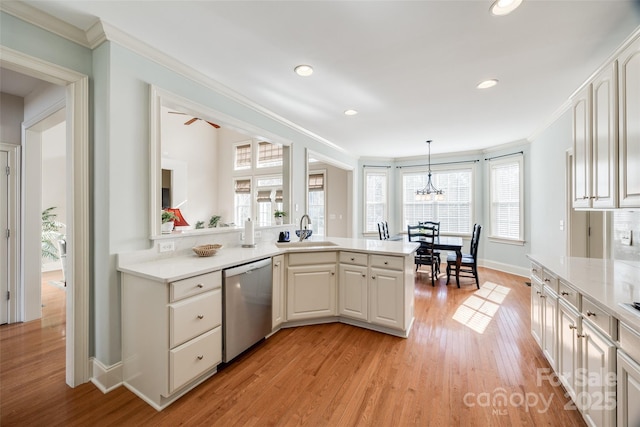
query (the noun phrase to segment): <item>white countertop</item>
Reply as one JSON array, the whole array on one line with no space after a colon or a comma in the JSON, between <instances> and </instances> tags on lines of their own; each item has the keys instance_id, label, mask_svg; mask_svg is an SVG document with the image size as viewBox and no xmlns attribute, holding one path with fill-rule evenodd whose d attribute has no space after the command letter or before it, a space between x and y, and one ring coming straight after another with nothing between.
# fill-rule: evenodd
<instances>
[{"instance_id":1,"label":"white countertop","mask_svg":"<svg viewBox=\"0 0 640 427\"><path fill-rule=\"evenodd\" d=\"M533 261L537 263L572 286L597 304L600 305L620 320L640 332L640 311L633 311L629 308L622 307L621 304L640 301L640 261L609 260L573 257L560 257L535 254L527 256Z\"/></svg>"},{"instance_id":2,"label":"white countertop","mask_svg":"<svg viewBox=\"0 0 640 427\"><path fill-rule=\"evenodd\" d=\"M265 242L259 243L253 248L246 248L239 246L226 246L220 249L213 257L199 257L192 252L140 262L123 262L124 258L135 259L135 257L118 257L118 271L166 283L210 272L227 268L289 252L350 251L373 253L400 256L410 255L419 247L419 243L413 242L372 240L330 237L311 238L310 241L330 241L338 246L324 246L297 248L285 248L277 247L274 242Z\"/></svg>"}]
</instances>

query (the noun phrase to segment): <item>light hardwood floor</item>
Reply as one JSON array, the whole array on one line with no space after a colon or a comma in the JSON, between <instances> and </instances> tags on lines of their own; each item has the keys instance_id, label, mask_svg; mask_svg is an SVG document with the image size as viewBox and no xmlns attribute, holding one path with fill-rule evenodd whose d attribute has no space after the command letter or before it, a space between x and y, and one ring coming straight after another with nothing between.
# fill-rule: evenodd
<instances>
[{"instance_id":1,"label":"light hardwood floor","mask_svg":"<svg viewBox=\"0 0 640 427\"><path fill-rule=\"evenodd\" d=\"M440 280L432 287L427 273L417 273L415 321L409 339L402 339L342 324L331 324L285 329L258 345L162 412L156 411L123 387L104 395L90 383L71 389L64 383L64 292L50 285L43 285L43 320L0 327L0 426L61 425L221 425L391 426L417 425L422 426L585 426L578 411L565 409L568 400L562 387L547 380L551 369L530 334L530 290L524 278L480 268L482 288L479 293L472 281L464 281L461 290ZM500 396L506 397L506 404L501 404Z\"/></svg>"}]
</instances>

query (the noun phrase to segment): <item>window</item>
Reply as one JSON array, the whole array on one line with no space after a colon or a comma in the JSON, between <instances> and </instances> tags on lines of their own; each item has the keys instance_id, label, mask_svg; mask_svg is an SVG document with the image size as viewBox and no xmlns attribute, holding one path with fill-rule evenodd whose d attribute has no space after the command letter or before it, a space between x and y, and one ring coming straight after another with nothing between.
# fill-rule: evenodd
<instances>
[{"instance_id":1,"label":"window","mask_svg":"<svg viewBox=\"0 0 640 427\"><path fill-rule=\"evenodd\" d=\"M273 214L276 209L282 210L282 176L262 176L256 177L257 203L257 226L271 226L275 218L274 218Z\"/></svg>"},{"instance_id":2,"label":"window","mask_svg":"<svg viewBox=\"0 0 640 427\"><path fill-rule=\"evenodd\" d=\"M323 172L311 172L308 177L308 187L309 191L308 196L308 214L311 219L313 232L314 235L325 235L325 192L324 188L325 180L325 176Z\"/></svg>"},{"instance_id":3,"label":"window","mask_svg":"<svg viewBox=\"0 0 640 427\"><path fill-rule=\"evenodd\" d=\"M235 212L234 219L236 225L243 225L247 218L251 218L251 179L237 179L234 181L235 193L235 198L234 202Z\"/></svg>"},{"instance_id":4,"label":"window","mask_svg":"<svg viewBox=\"0 0 640 427\"><path fill-rule=\"evenodd\" d=\"M364 233L378 232L377 223L387 220L388 204L388 170L370 169L364 168L364 211L365 218Z\"/></svg>"},{"instance_id":5,"label":"window","mask_svg":"<svg viewBox=\"0 0 640 427\"><path fill-rule=\"evenodd\" d=\"M257 168L270 167L282 166L283 156L283 147L284 146L263 141L258 143L258 157Z\"/></svg>"},{"instance_id":6,"label":"window","mask_svg":"<svg viewBox=\"0 0 640 427\"><path fill-rule=\"evenodd\" d=\"M403 220L403 230L407 229L407 225L414 225L421 221L429 220L440 221L440 233L461 234L470 234L472 230L472 198L473 168L451 170L432 170L432 181L435 187L444 191L444 201L424 201L416 200L416 190L424 188L427 182L427 171L407 172L402 174L403 208L402 216Z\"/></svg>"},{"instance_id":7,"label":"window","mask_svg":"<svg viewBox=\"0 0 640 427\"><path fill-rule=\"evenodd\" d=\"M250 169L252 165L252 157L251 142L240 144L235 146L235 164L234 166L235 170L239 170Z\"/></svg>"},{"instance_id":8,"label":"window","mask_svg":"<svg viewBox=\"0 0 640 427\"><path fill-rule=\"evenodd\" d=\"M490 196L491 204L490 211L491 223L490 236L494 238L514 241L522 243L524 239L523 233L523 158L521 154L515 158L496 160L490 161Z\"/></svg>"}]
</instances>

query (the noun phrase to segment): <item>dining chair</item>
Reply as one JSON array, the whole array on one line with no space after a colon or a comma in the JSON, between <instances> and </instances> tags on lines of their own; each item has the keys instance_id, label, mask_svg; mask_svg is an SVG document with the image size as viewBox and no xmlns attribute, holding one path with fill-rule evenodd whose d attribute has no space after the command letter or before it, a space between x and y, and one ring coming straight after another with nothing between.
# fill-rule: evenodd
<instances>
[{"instance_id":1,"label":"dining chair","mask_svg":"<svg viewBox=\"0 0 640 427\"><path fill-rule=\"evenodd\" d=\"M418 225L433 228L435 237L438 238L440 235L440 222L438 221L423 221L418 223ZM434 256L437 257L437 273L440 273L441 256L441 252L438 250L434 250Z\"/></svg>"},{"instance_id":2,"label":"dining chair","mask_svg":"<svg viewBox=\"0 0 640 427\"><path fill-rule=\"evenodd\" d=\"M390 238L388 229L388 225L387 221L382 221L377 223L379 235L380 240L389 240Z\"/></svg>"},{"instance_id":3,"label":"dining chair","mask_svg":"<svg viewBox=\"0 0 640 427\"><path fill-rule=\"evenodd\" d=\"M473 230L470 246L470 252L467 254L463 253L459 276L464 277L470 277L474 278L478 289L480 288L477 267L477 256L479 244L479 240L482 227L478 224L475 224ZM451 270L456 268L456 254L450 254L447 258L447 265L446 269L447 275L447 284L450 280ZM457 285L459 289L460 287L459 279L457 277Z\"/></svg>"},{"instance_id":4,"label":"dining chair","mask_svg":"<svg viewBox=\"0 0 640 427\"><path fill-rule=\"evenodd\" d=\"M410 241L419 242L420 246L416 252L415 258L416 270L417 272L421 265L429 265L431 269L431 278L432 286L435 286L435 279L437 275L437 259L434 255L434 246L435 232L433 228L419 225L414 226L408 225L407 229L408 239Z\"/></svg>"}]
</instances>

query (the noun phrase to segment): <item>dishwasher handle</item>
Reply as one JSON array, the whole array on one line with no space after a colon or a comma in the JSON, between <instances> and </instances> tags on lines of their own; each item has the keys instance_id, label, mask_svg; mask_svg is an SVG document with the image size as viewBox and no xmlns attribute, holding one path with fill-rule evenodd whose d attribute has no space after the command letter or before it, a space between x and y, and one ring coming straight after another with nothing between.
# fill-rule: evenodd
<instances>
[{"instance_id":1,"label":"dishwasher handle","mask_svg":"<svg viewBox=\"0 0 640 427\"><path fill-rule=\"evenodd\" d=\"M256 269L263 268L271 265L271 258L267 258L258 261L252 262L242 265L223 270L224 276L227 277L231 277L243 274L248 273Z\"/></svg>"}]
</instances>

